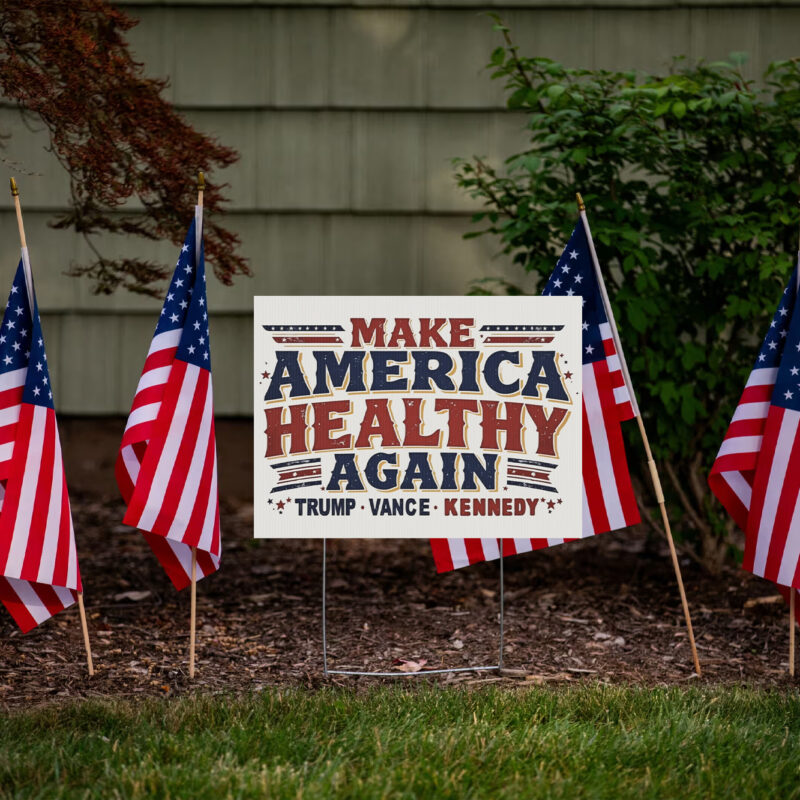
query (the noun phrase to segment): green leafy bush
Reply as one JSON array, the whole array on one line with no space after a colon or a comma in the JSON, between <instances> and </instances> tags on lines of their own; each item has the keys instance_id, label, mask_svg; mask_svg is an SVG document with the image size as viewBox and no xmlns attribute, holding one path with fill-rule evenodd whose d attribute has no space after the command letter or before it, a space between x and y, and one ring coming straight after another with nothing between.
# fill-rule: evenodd
<instances>
[{"instance_id":1,"label":"green leafy bush","mask_svg":"<svg viewBox=\"0 0 800 800\"><path fill-rule=\"evenodd\" d=\"M494 234L521 269L547 278L576 220L575 191L583 193L633 379L671 505L687 549L712 569L718 568L735 540L733 527L707 489L706 478L793 262L797 245L800 154L800 68L796 60L772 63L759 83L747 80L742 73L743 54L733 54L728 62L690 64L677 58L669 75L572 69L548 59L522 56L505 26L496 20L506 43L491 54L493 78L505 81L508 108L525 115L531 147L496 166L479 157L455 160L458 184L485 204L474 220L481 228L466 235ZM513 283L484 281L472 287L475 293L520 292ZM628 456L635 467L641 448L635 444Z\"/></svg>"}]
</instances>

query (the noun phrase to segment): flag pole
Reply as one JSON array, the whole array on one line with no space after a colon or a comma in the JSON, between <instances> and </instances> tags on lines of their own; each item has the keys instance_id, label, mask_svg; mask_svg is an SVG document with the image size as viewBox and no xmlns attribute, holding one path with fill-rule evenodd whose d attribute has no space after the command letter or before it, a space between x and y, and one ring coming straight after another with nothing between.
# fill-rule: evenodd
<instances>
[{"instance_id":1,"label":"flag pole","mask_svg":"<svg viewBox=\"0 0 800 800\"><path fill-rule=\"evenodd\" d=\"M18 188L14 177L10 177L10 187L15 207L22 253L23 270L25 275L26 287L31 314L34 314L33 289L32 276L23 221ZM90 677L94 675L94 671L89 634L82 592L76 592L84 643L86 652L88 670Z\"/></svg>"},{"instance_id":2,"label":"flag pole","mask_svg":"<svg viewBox=\"0 0 800 800\"><path fill-rule=\"evenodd\" d=\"M795 608L797 590L791 586L789 588L790 593L789 608L789 673L790 677L794 677L795 673Z\"/></svg>"},{"instance_id":3,"label":"flag pole","mask_svg":"<svg viewBox=\"0 0 800 800\"><path fill-rule=\"evenodd\" d=\"M195 675L196 628L196 588L197 582L196 577L197 555L195 545L192 549L191 572L190 628L189 677L193 679ZM199 259L202 236L202 221L205 180L204 174L200 170L197 177L197 187L198 195L196 213L196 264Z\"/></svg>"},{"instance_id":4,"label":"flag pole","mask_svg":"<svg viewBox=\"0 0 800 800\"><path fill-rule=\"evenodd\" d=\"M695 641L692 622L678 558L665 503L665 499L658 472L652 453L640 410L636 398L612 310L594 245L586 213L586 207L581 194L577 192L576 196L580 218L584 226L593 263L615 346L643 442L652 483L660 509L685 618L695 671L698 676L702 675Z\"/></svg>"}]
</instances>

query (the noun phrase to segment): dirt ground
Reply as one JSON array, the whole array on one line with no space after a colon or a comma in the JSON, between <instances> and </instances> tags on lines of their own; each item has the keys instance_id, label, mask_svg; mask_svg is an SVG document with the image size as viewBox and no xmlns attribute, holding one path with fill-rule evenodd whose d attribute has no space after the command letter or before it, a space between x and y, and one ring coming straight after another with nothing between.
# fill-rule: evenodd
<instances>
[{"instance_id":1,"label":"dirt ground","mask_svg":"<svg viewBox=\"0 0 800 800\"><path fill-rule=\"evenodd\" d=\"M140 535L121 525L123 506L107 477L115 452L104 439L116 440L119 421L62 427L78 545L96 669L93 679L87 675L76 607L22 636L4 611L0 617L0 704L7 708L77 696L171 695L192 691L247 691L275 685L362 685L379 679L322 676L321 599L322 542L313 540L252 541L251 487L247 474L249 426L235 425L219 437L222 484L223 563L220 572L198 583L198 676L190 682L187 671L189 592L176 593ZM735 569L713 578L686 558L681 561L703 668L702 679L694 675L676 584L665 545L640 527L506 559L506 622L504 660L511 674L467 672L432 678L445 683L503 682L512 685L589 680L649 685L702 683L789 686L787 609L770 584ZM495 664L498 658L498 562L437 576L426 540L347 540L328 543L328 603L329 667L398 671L398 660L425 661L424 669Z\"/></svg>"}]
</instances>

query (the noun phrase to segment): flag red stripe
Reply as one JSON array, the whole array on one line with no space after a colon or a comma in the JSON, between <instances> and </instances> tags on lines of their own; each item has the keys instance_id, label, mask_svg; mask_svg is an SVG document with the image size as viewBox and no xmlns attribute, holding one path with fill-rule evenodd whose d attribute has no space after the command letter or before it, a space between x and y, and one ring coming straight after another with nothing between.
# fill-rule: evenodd
<instances>
[{"instance_id":1,"label":"flag red stripe","mask_svg":"<svg viewBox=\"0 0 800 800\"><path fill-rule=\"evenodd\" d=\"M204 388L207 388L209 373L205 370L198 370L197 383L192 392L188 417L181 433L181 439L161 506L151 531L165 536L172 525L191 464L200 427L206 398ZM187 389L184 383L188 369L184 366L182 383L180 392L181 402L186 403L185 396Z\"/></svg>"},{"instance_id":2,"label":"flag red stripe","mask_svg":"<svg viewBox=\"0 0 800 800\"><path fill-rule=\"evenodd\" d=\"M141 518L152 487L157 465L164 448L170 422L175 413L186 368L186 362L176 361L172 369L169 380L166 386L164 396L152 439L142 461L138 477L123 522L136 527Z\"/></svg>"},{"instance_id":3,"label":"flag red stripe","mask_svg":"<svg viewBox=\"0 0 800 800\"><path fill-rule=\"evenodd\" d=\"M30 528L23 566L23 573L27 575L38 575L49 511L53 472L53 455L55 448L55 419L49 412L45 417L44 440L39 468ZM55 551L60 553L60 547Z\"/></svg>"},{"instance_id":4,"label":"flag red stripe","mask_svg":"<svg viewBox=\"0 0 800 800\"><path fill-rule=\"evenodd\" d=\"M30 432L33 409L30 405L24 403L20 415L20 433L15 443L14 455L10 464L10 468L0 520L0 572L5 574L7 567L19 503L30 439Z\"/></svg>"},{"instance_id":5,"label":"flag red stripe","mask_svg":"<svg viewBox=\"0 0 800 800\"><path fill-rule=\"evenodd\" d=\"M800 494L800 425L795 430L788 464L784 474L779 478L780 484L780 495L774 521L771 525L770 545L764 572L764 577L777 583L796 503ZM774 478L771 479L772 491L776 491Z\"/></svg>"},{"instance_id":6,"label":"flag red stripe","mask_svg":"<svg viewBox=\"0 0 800 800\"><path fill-rule=\"evenodd\" d=\"M765 489L773 462L784 410L780 408L774 408L775 413L769 415L765 428L759 463L753 486L753 493L747 523L747 532L743 562L743 568L753 571L758 540L757 536L765 499Z\"/></svg>"},{"instance_id":7,"label":"flag red stripe","mask_svg":"<svg viewBox=\"0 0 800 800\"><path fill-rule=\"evenodd\" d=\"M215 465L215 433L213 419L210 434L208 440L200 483L197 493L197 498L208 498L207 502L199 502L195 503L188 523L184 541L188 544L196 546L200 542L203 532L203 526L209 502L216 503L216 497L212 497L211 487L213 473Z\"/></svg>"}]
</instances>

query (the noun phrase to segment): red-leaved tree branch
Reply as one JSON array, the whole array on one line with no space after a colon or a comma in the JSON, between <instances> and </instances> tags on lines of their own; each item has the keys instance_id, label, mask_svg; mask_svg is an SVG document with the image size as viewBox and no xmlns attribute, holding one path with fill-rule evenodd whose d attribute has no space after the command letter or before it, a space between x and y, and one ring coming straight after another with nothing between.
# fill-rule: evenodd
<instances>
[{"instance_id":1,"label":"red-leaved tree branch","mask_svg":"<svg viewBox=\"0 0 800 800\"><path fill-rule=\"evenodd\" d=\"M194 175L227 167L239 158L236 151L201 133L188 124L161 95L167 81L144 77L143 65L134 60L123 35L138 22L102 0L4 0L0 5L0 90L7 100L17 104L24 113L39 118L49 131L53 152L70 176L71 207L52 223L55 228L72 228L84 235L96 257L91 264L73 264L69 274L91 278L95 292L109 294L119 287L146 294L155 294L155 283L168 275L166 266L139 258L106 259L93 241L95 233L110 232L181 243L196 200ZM207 182L203 203L210 215L205 224L205 252L219 280L230 285L236 275L251 274L246 261L239 253L240 239L213 219L225 200L222 191L225 185Z\"/></svg>"}]
</instances>

